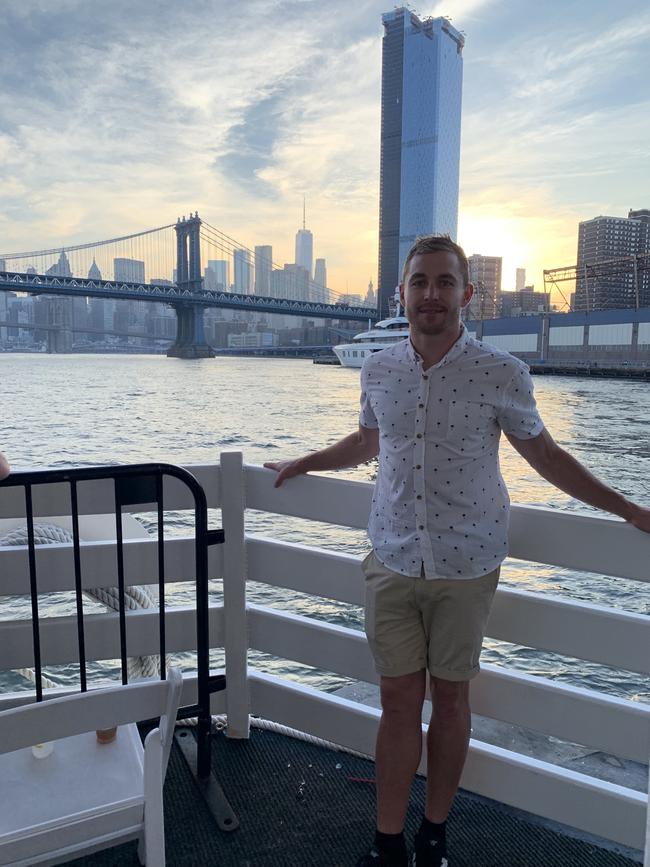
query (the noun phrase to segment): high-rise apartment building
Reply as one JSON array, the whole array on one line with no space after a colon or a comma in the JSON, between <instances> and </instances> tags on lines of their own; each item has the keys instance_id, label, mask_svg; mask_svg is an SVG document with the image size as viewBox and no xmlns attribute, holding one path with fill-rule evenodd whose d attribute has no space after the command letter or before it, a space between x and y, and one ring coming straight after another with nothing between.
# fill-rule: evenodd
<instances>
[{"instance_id":1,"label":"high-rise apartment building","mask_svg":"<svg viewBox=\"0 0 650 867\"><path fill-rule=\"evenodd\" d=\"M72 277L72 272L68 258L64 250L62 251L57 262L46 270L46 275L49 276Z\"/></svg>"},{"instance_id":2,"label":"high-rise apartment building","mask_svg":"<svg viewBox=\"0 0 650 867\"><path fill-rule=\"evenodd\" d=\"M127 258L113 258L114 274L114 280L118 281L142 283L145 279L145 265L144 261Z\"/></svg>"},{"instance_id":3,"label":"high-rise apartment building","mask_svg":"<svg viewBox=\"0 0 650 867\"><path fill-rule=\"evenodd\" d=\"M388 315L388 302L400 281L401 269L408 250L417 236L430 233L445 233L456 239L458 208L462 83L462 53L464 38L445 18L421 19L403 6L382 16L384 31L382 54L381 139L379 241L379 289L380 315Z\"/></svg>"},{"instance_id":4,"label":"high-rise apartment building","mask_svg":"<svg viewBox=\"0 0 650 867\"><path fill-rule=\"evenodd\" d=\"M502 257L473 254L468 257L470 282L474 285L474 294L465 314L466 318L472 320L496 318L499 314L499 298L501 291L502 267Z\"/></svg>"},{"instance_id":5,"label":"high-rise apartment building","mask_svg":"<svg viewBox=\"0 0 650 867\"><path fill-rule=\"evenodd\" d=\"M253 287L253 264L248 250L239 248L234 250L233 254L234 270L234 292L242 294L251 294Z\"/></svg>"},{"instance_id":6,"label":"high-rise apartment building","mask_svg":"<svg viewBox=\"0 0 650 867\"><path fill-rule=\"evenodd\" d=\"M268 245L255 246L255 264L254 287L255 294L265 296L270 296L271 292L272 252L272 246Z\"/></svg>"},{"instance_id":7,"label":"high-rise apartment building","mask_svg":"<svg viewBox=\"0 0 650 867\"><path fill-rule=\"evenodd\" d=\"M650 306L650 276L643 266L649 260L636 258L650 252L650 210L630 210L628 217L599 216L579 223L578 236L576 285L574 309L578 311L589 311L605 309L633 308L637 306Z\"/></svg>"}]
</instances>

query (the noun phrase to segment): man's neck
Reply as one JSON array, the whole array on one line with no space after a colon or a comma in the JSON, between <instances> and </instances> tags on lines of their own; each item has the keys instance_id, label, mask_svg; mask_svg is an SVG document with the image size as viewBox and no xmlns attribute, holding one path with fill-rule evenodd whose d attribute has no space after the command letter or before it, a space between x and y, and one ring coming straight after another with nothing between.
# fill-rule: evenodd
<instances>
[{"instance_id":1,"label":"man's neck","mask_svg":"<svg viewBox=\"0 0 650 867\"><path fill-rule=\"evenodd\" d=\"M411 330L410 340L415 349L422 359L423 369L428 369L442 360L459 338L462 332L460 321L457 327L452 331L444 332L434 335L425 334Z\"/></svg>"}]
</instances>

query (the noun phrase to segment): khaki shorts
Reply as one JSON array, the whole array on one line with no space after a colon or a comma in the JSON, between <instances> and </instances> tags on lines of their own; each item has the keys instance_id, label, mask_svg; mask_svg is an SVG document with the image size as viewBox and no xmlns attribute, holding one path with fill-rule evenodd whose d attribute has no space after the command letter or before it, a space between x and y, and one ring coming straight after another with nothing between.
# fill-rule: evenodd
<instances>
[{"instance_id":1,"label":"khaki shorts","mask_svg":"<svg viewBox=\"0 0 650 867\"><path fill-rule=\"evenodd\" d=\"M475 677L480 670L479 659L488 617L498 582L500 569L474 579L428 579L405 576L388 569L371 552L361 564L365 575L365 629L378 674L390 677L402 676L426 668L433 676L452 681L464 681Z\"/></svg>"}]
</instances>

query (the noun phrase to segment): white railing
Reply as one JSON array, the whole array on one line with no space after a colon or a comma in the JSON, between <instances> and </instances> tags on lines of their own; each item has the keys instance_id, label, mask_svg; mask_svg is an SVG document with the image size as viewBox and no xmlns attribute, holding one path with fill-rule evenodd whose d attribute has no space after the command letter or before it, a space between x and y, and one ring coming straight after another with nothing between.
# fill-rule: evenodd
<instances>
[{"instance_id":1,"label":"white railing","mask_svg":"<svg viewBox=\"0 0 650 867\"><path fill-rule=\"evenodd\" d=\"M247 667L249 648L369 683L378 682L369 650L362 632L284 611L245 603L247 579L355 605L363 604L363 581L357 557L246 533L246 508L355 528L365 528L373 487L367 483L315 476L300 477L276 490L274 473L255 466L243 466L240 453L224 453L219 466L188 467L205 487L209 507L220 508L227 542L210 550L209 575L224 578L224 604L211 606L211 647L225 647L228 689L213 697L213 712L227 712L230 737L247 737L250 712L372 756L379 710ZM643 848L648 798L642 793L473 739L462 782L464 788L635 848ZM473 712L645 764L650 748L650 706L486 664L471 688ZM497 593L487 630L490 637L639 673L650 675L650 617L538 593L501 588ZM514 506L510 531L510 555L519 559L649 582L650 539L619 520ZM49 545L36 549L40 592L70 590L75 586L70 545ZM55 617L42 620L43 660L50 664L74 663L77 658L75 618ZM32 665L31 625L24 621L0 621L0 671ZM106 541L82 544L82 572L86 588L116 584L114 546ZM143 538L124 541L127 584L157 583L156 540ZM116 614L101 614L88 617L86 647L88 659L112 659L120 654ZM26 594L30 581L25 548L0 548L1 593ZM165 541L166 581L193 580L194 554L191 538L169 538ZM129 655L157 652L156 613L144 611L128 614ZM167 652L192 650L194 618L188 609L168 609ZM68 491L63 485L34 490L35 514L43 517L69 514ZM112 490L101 483L85 484L79 510L85 514L112 513ZM23 505L16 489L0 490L0 518L21 518ZM171 480L165 484L165 510L191 507L183 490ZM190 700L193 684L190 677L182 701Z\"/></svg>"}]
</instances>

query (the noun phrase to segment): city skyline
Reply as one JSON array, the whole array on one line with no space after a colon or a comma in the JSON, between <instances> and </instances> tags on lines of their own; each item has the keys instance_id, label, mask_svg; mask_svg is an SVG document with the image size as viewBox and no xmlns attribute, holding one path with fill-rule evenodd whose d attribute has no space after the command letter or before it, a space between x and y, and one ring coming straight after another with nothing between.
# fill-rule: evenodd
<instances>
[{"instance_id":1,"label":"city skyline","mask_svg":"<svg viewBox=\"0 0 650 867\"><path fill-rule=\"evenodd\" d=\"M2 250L63 246L165 223L192 207L245 245L272 244L278 261L290 262L303 191L310 202L310 226L328 260L328 282L336 292L376 281L379 199L379 116L382 2L361 2L351 10L332 0L328 14L316 21L307 4L286 3L279 28L276 4L243 2L226 32L201 4L141 3L130 19L129 40L123 40L123 3L93 10L70 0L62 13L31 1L5 10L7 41L0 67L0 145L3 198L0 228ZM643 2L630 2L617 18L606 3L535 4L478 0L452 0L417 7L418 15L452 15L453 25L466 33L461 154L459 240L469 254L503 257L503 288L515 288L515 267L526 267L529 282L541 289L541 269L575 263L578 223L600 214L624 217L630 208L646 207L649 194L643 159L650 115L644 77L639 74L650 33L650 11ZM151 33L154 12L159 29Z\"/></svg>"}]
</instances>

